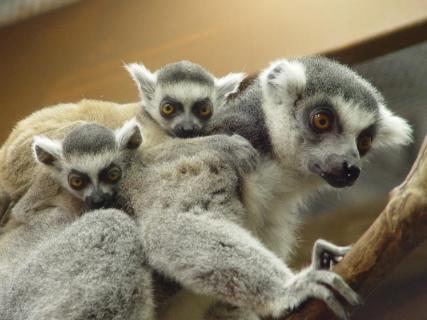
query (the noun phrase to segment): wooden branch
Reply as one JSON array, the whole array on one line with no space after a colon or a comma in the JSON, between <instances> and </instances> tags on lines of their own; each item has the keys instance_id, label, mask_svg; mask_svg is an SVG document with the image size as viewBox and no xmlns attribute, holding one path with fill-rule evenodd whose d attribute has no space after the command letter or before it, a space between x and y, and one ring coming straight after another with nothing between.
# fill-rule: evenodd
<instances>
[{"instance_id":1,"label":"wooden branch","mask_svg":"<svg viewBox=\"0 0 427 320\"><path fill-rule=\"evenodd\" d=\"M332 269L344 278L352 288L365 297L377 286L379 282L389 274L394 267L418 245L427 239L427 137L426 137L415 162L410 172L403 183L391 192L389 201L386 207L370 227L353 246L351 250L340 263ZM337 319L322 301L313 299L308 301L298 310L282 320Z\"/></svg>"}]
</instances>

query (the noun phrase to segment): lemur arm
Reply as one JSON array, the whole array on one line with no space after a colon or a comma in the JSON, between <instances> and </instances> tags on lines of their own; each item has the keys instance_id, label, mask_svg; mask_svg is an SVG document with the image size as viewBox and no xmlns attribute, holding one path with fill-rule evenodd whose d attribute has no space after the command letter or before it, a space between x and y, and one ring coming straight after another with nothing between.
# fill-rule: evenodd
<instances>
[{"instance_id":1,"label":"lemur arm","mask_svg":"<svg viewBox=\"0 0 427 320\"><path fill-rule=\"evenodd\" d=\"M188 212L177 212L173 210L147 212L140 219L144 247L150 264L153 268L177 281L190 290L199 294L209 295L234 305L249 308L261 315L279 316L293 310L310 297L317 297L325 301L334 312L342 318L346 317L344 309L325 284L332 287L351 304L358 303L357 295L349 288L341 278L331 272L309 268L294 275L285 264L240 226L222 218L220 212L208 212L196 209Z\"/></svg>"}]
</instances>

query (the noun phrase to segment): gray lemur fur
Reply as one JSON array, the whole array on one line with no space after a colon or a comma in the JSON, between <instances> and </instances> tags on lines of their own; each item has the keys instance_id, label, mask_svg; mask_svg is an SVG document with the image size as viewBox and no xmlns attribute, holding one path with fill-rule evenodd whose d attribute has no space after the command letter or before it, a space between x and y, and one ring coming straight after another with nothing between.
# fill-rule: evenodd
<instances>
[{"instance_id":1,"label":"gray lemur fur","mask_svg":"<svg viewBox=\"0 0 427 320\"><path fill-rule=\"evenodd\" d=\"M289 312L310 297L317 297L325 301L338 316L345 318L345 311L328 287L333 288L351 304L358 303L358 297L338 276L322 268L322 263L317 260L307 269L294 273L284 264L295 243L295 231L298 224L298 205L306 195L326 185L323 179L334 186L350 185L357 178L352 170L348 180L346 169L357 167L360 171L361 161L356 142L361 132L373 135L372 150L380 146L404 144L409 141L410 129L404 121L385 108L382 98L367 82L345 67L325 59L307 58L288 61L279 61L263 71L255 83L228 104L208 122L208 133L238 133L250 141L261 155L261 161L254 172L235 175L231 173L242 164L220 160L223 156L231 153L235 148L224 148L224 138L213 136L199 139L213 139L210 144L195 144L187 155L181 148L179 139L166 143L163 150L154 148L144 156L145 162L133 161L128 177L121 181L123 194L129 201L135 212L148 264L158 271L178 282L192 292L213 297L225 304L241 307L235 314L243 313L256 319L256 314L277 316ZM309 124L310 116L321 106L335 113L333 131L314 133ZM212 162L222 164L224 171L218 171ZM222 188L215 190L215 183L221 183ZM346 160L346 166L337 169ZM217 151L210 150L211 144ZM222 181L225 172L227 180ZM191 140L186 141L191 147Z\"/></svg>"},{"instance_id":2,"label":"gray lemur fur","mask_svg":"<svg viewBox=\"0 0 427 320\"><path fill-rule=\"evenodd\" d=\"M351 305L359 302L357 295L338 275L320 268L316 259L311 267L295 274L274 254L270 251L246 229L249 217L242 204L239 176L248 172L235 173L236 168L252 168L253 159L247 165L247 154L239 155L241 147L246 143L246 149L256 155L245 139L233 135L230 139L236 139L236 146L226 144L225 137L215 136L193 139L194 147L189 140L183 145L173 141L154 148L143 156L146 162L156 164L143 167L144 163L133 161L121 183L121 193L124 198L128 199L140 225L143 244L149 265L158 272L176 281L195 293L206 295L235 306L240 306L249 315L254 316L254 312L260 315L278 316L293 310L309 297L316 297L324 300L335 313L343 319L346 315L344 309L325 284L333 288ZM239 159L235 164L231 159ZM203 141L203 147L198 143ZM222 160L227 154L226 161Z\"/></svg>"},{"instance_id":3,"label":"gray lemur fur","mask_svg":"<svg viewBox=\"0 0 427 320\"><path fill-rule=\"evenodd\" d=\"M133 220L121 211L114 209L107 209L92 211L77 219L62 207L45 209L32 216L26 225L14 230L17 241L10 243L10 247L0 251L2 258L0 265L3 269L5 254L12 252L19 252L18 263L5 274L1 274L0 289L0 318L5 320L34 319L123 319L146 320L153 319L154 304L152 295L151 272L144 264L144 251L137 226Z\"/></svg>"},{"instance_id":4,"label":"gray lemur fur","mask_svg":"<svg viewBox=\"0 0 427 320\"><path fill-rule=\"evenodd\" d=\"M244 73L231 73L221 78L216 78L200 65L187 61L182 61L175 63L167 64L153 73L148 70L143 64L127 64L126 68L136 83L138 88L144 109L158 124L172 136L186 138L204 135L204 129L213 115L220 110L229 95L235 92L244 77ZM171 111L167 115L162 111L165 106Z\"/></svg>"}]
</instances>

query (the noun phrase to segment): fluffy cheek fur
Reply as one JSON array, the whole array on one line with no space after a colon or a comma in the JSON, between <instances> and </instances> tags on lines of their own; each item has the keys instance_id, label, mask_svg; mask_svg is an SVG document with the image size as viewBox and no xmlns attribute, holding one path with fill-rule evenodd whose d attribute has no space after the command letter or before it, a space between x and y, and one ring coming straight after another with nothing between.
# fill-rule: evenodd
<instances>
[{"instance_id":1,"label":"fluffy cheek fur","mask_svg":"<svg viewBox=\"0 0 427 320\"><path fill-rule=\"evenodd\" d=\"M412 129L406 120L394 114L381 103L379 106L379 113L378 132L373 144L373 148L392 147L406 145L412 142Z\"/></svg>"}]
</instances>

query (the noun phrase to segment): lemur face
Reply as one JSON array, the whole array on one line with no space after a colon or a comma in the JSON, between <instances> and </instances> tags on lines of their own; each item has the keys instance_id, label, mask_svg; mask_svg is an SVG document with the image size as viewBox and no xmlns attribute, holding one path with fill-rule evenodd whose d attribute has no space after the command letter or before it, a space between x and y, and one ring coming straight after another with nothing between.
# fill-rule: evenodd
<instances>
[{"instance_id":1,"label":"lemur face","mask_svg":"<svg viewBox=\"0 0 427 320\"><path fill-rule=\"evenodd\" d=\"M153 98L150 104L149 112L157 121L170 135L182 138L194 137L202 134L204 128L211 117L216 107L215 95L215 91L212 86L192 83L172 83L162 85L157 87Z\"/></svg>"},{"instance_id":2,"label":"lemur face","mask_svg":"<svg viewBox=\"0 0 427 320\"><path fill-rule=\"evenodd\" d=\"M48 168L58 182L73 195L84 201L89 209L109 208L114 207L118 184L122 176L126 159L130 152L134 152L142 142L142 136L139 125L135 120L131 120L115 132L109 129L96 124L87 124L77 127L68 134L62 142L39 136L34 138L33 150L36 160Z\"/></svg>"},{"instance_id":3,"label":"lemur face","mask_svg":"<svg viewBox=\"0 0 427 320\"><path fill-rule=\"evenodd\" d=\"M174 137L187 138L202 135L206 125L212 116L224 103L228 95L236 91L244 76L243 74L230 74L222 78L218 79L199 65L186 61L182 61L177 63L169 64L152 73L142 65L134 64L126 65L127 69L137 84L139 89L144 109L161 127Z\"/></svg>"},{"instance_id":4,"label":"lemur face","mask_svg":"<svg viewBox=\"0 0 427 320\"><path fill-rule=\"evenodd\" d=\"M61 184L74 195L84 201L89 209L109 208L113 206L117 190L117 184L120 180L122 175L122 169L121 162L117 154L105 152L107 153L86 157L70 157L62 163Z\"/></svg>"},{"instance_id":5,"label":"lemur face","mask_svg":"<svg viewBox=\"0 0 427 320\"><path fill-rule=\"evenodd\" d=\"M270 124L271 134L275 151L287 164L291 164L303 178L319 177L335 188L350 186L357 180L361 171L363 160L374 149L386 146L406 144L411 141L411 128L403 119L394 115L385 107L383 98L374 87L348 68L325 58L304 58L291 61L282 60L274 63L260 77L264 96L266 117Z\"/></svg>"}]
</instances>

